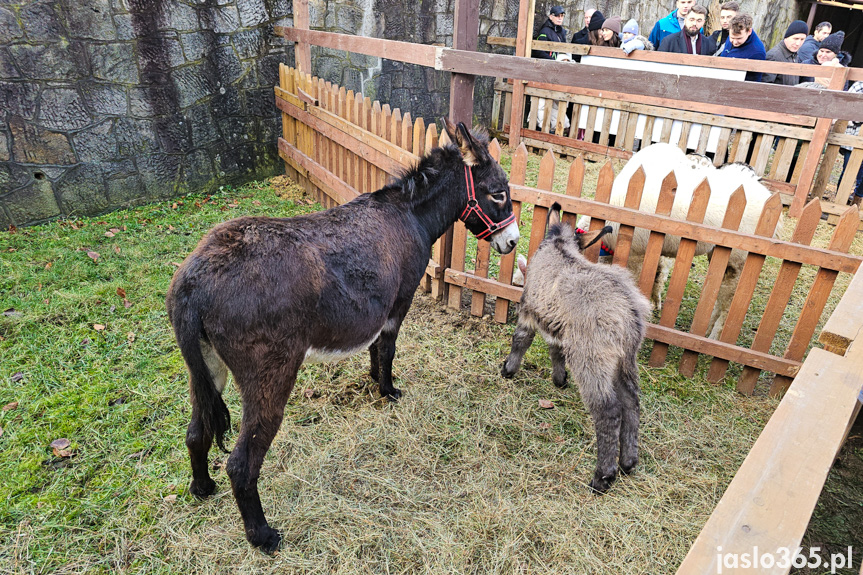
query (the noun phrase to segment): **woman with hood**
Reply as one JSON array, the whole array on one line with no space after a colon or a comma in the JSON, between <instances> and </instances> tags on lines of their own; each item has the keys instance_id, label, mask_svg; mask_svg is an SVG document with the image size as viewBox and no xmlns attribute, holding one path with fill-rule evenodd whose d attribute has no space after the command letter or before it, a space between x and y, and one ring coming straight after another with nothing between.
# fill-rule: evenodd
<instances>
[{"instance_id":1,"label":"woman with hood","mask_svg":"<svg viewBox=\"0 0 863 575\"><path fill-rule=\"evenodd\" d=\"M842 44L844 40L844 31L839 31L828 36L823 40L819 49L809 61L800 62L804 64L823 65L829 65L846 67L850 64L852 57L848 52L841 50ZM801 77L801 83L808 83L814 81L814 77Z\"/></svg>"}]
</instances>

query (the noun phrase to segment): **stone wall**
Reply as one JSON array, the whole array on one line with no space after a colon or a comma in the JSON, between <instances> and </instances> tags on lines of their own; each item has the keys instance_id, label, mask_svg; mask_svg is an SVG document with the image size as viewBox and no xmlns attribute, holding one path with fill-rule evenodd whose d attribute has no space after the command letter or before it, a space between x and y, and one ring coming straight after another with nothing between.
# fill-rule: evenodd
<instances>
[{"instance_id":1,"label":"stone wall","mask_svg":"<svg viewBox=\"0 0 863 575\"><path fill-rule=\"evenodd\" d=\"M283 170L275 146L281 128L271 89L278 81L278 62L293 64L293 48L272 33L273 24L292 25L292 0L3 0L0 9L0 229L42 221L59 216L92 215L125 206L261 177ZM448 113L449 73L360 55L312 47L313 74L431 122ZM454 0L309 0L312 29L427 44L452 45ZM674 8L675 0L539 0L536 7L538 29L552 5L559 3L566 7L565 25L571 32L581 27L584 8L597 7L606 14L637 18L646 35L654 22ZM516 37L519 0L481 0L478 50L512 54L512 49L488 46L487 36ZM769 47L800 12L800 2L742 0L743 9L753 12L757 29ZM479 77L475 86L474 115L478 123L489 124L494 78Z\"/></svg>"},{"instance_id":2,"label":"stone wall","mask_svg":"<svg viewBox=\"0 0 863 575\"><path fill-rule=\"evenodd\" d=\"M34 223L59 216L92 215L125 206L272 174L283 169L274 144L280 132L280 120L273 103L273 86L278 83L278 63L292 61L292 51L271 31L274 24L290 25L291 0L67 0L7 1L0 6L0 229Z\"/></svg>"}]
</instances>

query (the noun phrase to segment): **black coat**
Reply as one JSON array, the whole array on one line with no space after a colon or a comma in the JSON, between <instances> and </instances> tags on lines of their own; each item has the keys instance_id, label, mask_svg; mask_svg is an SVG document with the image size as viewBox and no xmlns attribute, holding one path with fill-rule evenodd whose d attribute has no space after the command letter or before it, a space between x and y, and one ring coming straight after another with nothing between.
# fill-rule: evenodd
<instances>
[{"instance_id":1,"label":"black coat","mask_svg":"<svg viewBox=\"0 0 863 575\"><path fill-rule=\"evenodd\" d=\"M557 26L552 23L548 18L537 35L536 41L562 42L566 43L567 30L562 26ZM532 57L543 59L556 59L556 53L545 50L532 50Z\"/></svg>"},{"instance_id":2,"label":"black coat","mask_svg":"<svg viewBox=\"0 0 863 575\"><path fill-rule=\"evenodd\" d=\"M588 27L585 27L572 35L571 43L586 45L590 44L589 32Z\"/></svg>"},{"instance_id":3,"label":"black coat","mask_svg":"<svg viewBox=\"0 0 863 575\"><path fill-rule=\"evenodd\" d=\"M663 39L657 51L664 52L679 53L684 54L688 54L687 45L690 41L683 30L679 32L671 35ZM717 47L715 42L712 38L699 33L701 37L701 48L699 54L712 56L716 51Z\"/></svg>"}]
</instances>

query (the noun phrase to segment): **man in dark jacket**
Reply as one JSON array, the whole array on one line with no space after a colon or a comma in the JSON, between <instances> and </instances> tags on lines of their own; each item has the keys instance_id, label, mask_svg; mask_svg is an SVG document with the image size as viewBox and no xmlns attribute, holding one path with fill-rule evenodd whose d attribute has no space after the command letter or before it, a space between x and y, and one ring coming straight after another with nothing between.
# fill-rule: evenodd
<instances>
[{"instance_id":1,"label":"man in dark jacket","mask_svg":"<svg viewBox=\"0 0 863 575\"><path fill-rule=\"evenodd\" d=\"M591 45L590 32L596 32L600 30L605 19L604 15L598 10L594 10L591 14L588 24L585 28L575 33L572 38L571 42L576 44Z\"/></svg>"},{"instance_id":2,"label":"man in dark jacket","mask_svg":"<svg viewBox=\"0 0 863 575\"><path fill-rule=\"evenodd\" d=\"M724 48L720 54L721 57L761 60L766 60L766 51L764 45L753 29L753 18L747 13L738 13L731 22L729 36ZM762 72L747 71L745 81L761 82Z\"/></svg>"},{"instance_id":3,"label":"man in dark jacket","mask_svg":"<svg viewBox=\"0 0 863 575\"><path fill-rule=\"evenodd\" d=\"M814 58L821 45L822 41L828 37L832 31L832 23L825 21L817 25L813 34L806 37L805 41L798 51L798 62L805 63Z\"/></svg>"},{"instance_id":4,"label":"man in dark jacket","mask_svg":"<svg viewBox=\"0 0 863 575\"><path fill-rule=\"evenodd\" d=\"M713 55L716 50L716 46L713 40L700 32L706 21L708 11L702 6L697 5L692 7L686 16L682 30L669 36L662 40L658 51L686 54L707 55Z\"/></svg>"},{"instance_id":5,"label":"man in dark jacket","mask_svg":"<svg viewBox=\"0 0 863 575\"><path fill-rule=\"evenodd\" d=\"M535 40L539 41L560 42L566 42L567 31L562 25L565 13L562 6L556 5L551 8L550 13L548 18L541 28ZM557 58L557 53L553 51L543 50L532 50L532 57L536 58L553 60Z\"/></svg>"},{"instance_id":6,"label":"man in dark jacket","mask_svg":"<svg viewBox=\"0 0 863 575\"><path fill-rule=\"evenodd\" d=\"M677 0L676 4L676 8L672 13L656 22L649 36L649 41L655 46L661 45L661 41L666 37L682 30L682 26L686 15L695 3L695 0Z\"/></svg>"},{"instance_id":7,"label":"man in dark jacket","mask_svg":"<svg viewBox=\"0 0 863 575\"><path fill-rule=\"evenodd\" d=\"M713 55L718 56L721 52L728 38L731 20L735 17L740 10L739 2L731 0L720 4L720 28L714 31L710 36L716 44L717 50Z\"/></svg>"},{"instance_id":8,"label":"man in dark jacket","mask_svg":"<svg viewBox=\"0 0 863 575\"><path fill-rule=\"evenodd\" d=\"M782 41L778 42L766 55L766 61L798 63L798 51L805 40L808 29L806 22L799 20L795 20L789 26ZM767 73L762 76L762 82L767 83L773 83L783 85L796 85L800 83L800 77L797 75Z\"/></svg>"},{"instance_id":9,"label":"man in dark jacket","mask_svg":"<svg viewBox=\"0 0 863 575\"><path fill-rule=\"evenodd\" d=\"M581 44L589 44L589 27L593 14L598 11L593 8L585 9L584 16L584 28L574 33L571 42Z\"/></svg>"}]
</instances>

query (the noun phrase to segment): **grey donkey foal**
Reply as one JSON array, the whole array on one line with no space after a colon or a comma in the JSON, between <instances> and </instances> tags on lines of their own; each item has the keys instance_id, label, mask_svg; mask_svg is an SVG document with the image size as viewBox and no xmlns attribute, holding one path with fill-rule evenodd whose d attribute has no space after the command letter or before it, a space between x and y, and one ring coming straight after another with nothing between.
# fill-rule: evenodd
<instances>
[{"instance_id":1,"label":"grey donkey foal","mask_svg":"<svg viewBox=\"0 0 863 575\"><path fill-rule=\"evenodd\" d=\"M546 237L530 261L511 350L502 367L503 377L513 377L538 330L548 344L553 368L552 381L559 388L567 387L567 366L577 382L582 398L593 419L597 436L598 462L590 487L600 493L607 491L617 475L618 451L621 471L626 474L633 470L638 461L639 379L636 356L645 334L646 320L650 312L649 302L640 292L627 269L617 266L592 263L581 254L584 249L611 231L610 225L598 231L575 235L571 227L560 222L560 205L555 203L549 212Z\"/></svg>"}]
</instances>

